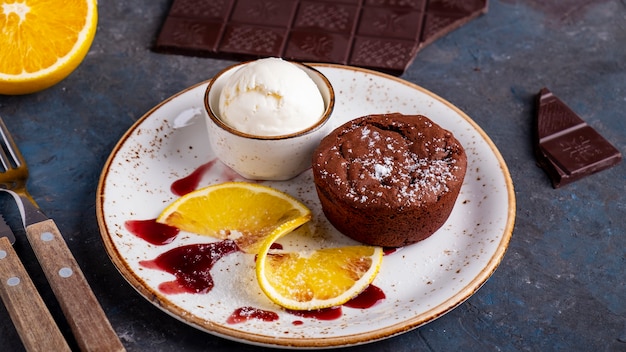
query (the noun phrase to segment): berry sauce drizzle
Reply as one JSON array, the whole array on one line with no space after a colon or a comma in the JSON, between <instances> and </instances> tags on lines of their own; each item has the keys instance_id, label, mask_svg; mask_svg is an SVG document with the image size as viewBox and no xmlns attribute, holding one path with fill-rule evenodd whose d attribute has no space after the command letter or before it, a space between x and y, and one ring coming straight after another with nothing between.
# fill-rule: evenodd
<instances>
[{"instance_id":1,"label":"berry sauce drizzle","mask_svg":"<svg viewBox=\"0 0 626 352\"><path fill-rule=\"evenodd\" d=\"M364 309L370 308L385 299L386 297L382 289L374 285L370 284L366 289L357 296L352 299L343 305L351 308Z\"/></svg>"},{"instance_id":2,"label":"berry sauce drizzle","mask_svg":"<svg viewBox=\"0 0 626 352\"><path fill-rule=\"evenodd\" d=\"M279 319L278 313L272 311L246 306L237 309L231 314L227 320L227 324L235 324L244 322L253 319L269 322L275 321Z\"/></svg>"},{"instance_id":3,"label":"berry sauce drizzle","mask_svg":"<svg viewBox=\"0 0 626 352\"><path fill-rule=\"evenodd\" d=\"M171 192L176 195L181 196L189 193L193 191L197 188L205 173L209 171L214 167L217 162L217 158L213 160L200 166L190 174L183 178L177 180L172 183L170 187Z\"/></svg>"},{"instance_id":4,"label":"berry sauce drizzle","mask_svg":"<svg viewBox=\"0 0 626 352\"><path fill-rule=\"evenodd\" d=\"M165 294L194 293L199 294L205 294L211 291L215 284L210 271L217 261L229 254L240 251L235 242L230 239L217 242L180 246L161 254L154 259L141 261L140 265L146 268L164 271L174 275L176 280L161 283L158 287L161 292ZM367 309L377 304L386 298L384 292L378 287L370 284L365 290L342 306L308 311L288 310L284 311L297 317L320 320L337 320L343 315L343 306L356 309ZM134 235L154 245L165 245L170 243L179 235L180 229L163 224L157 223L155 218L144 220L129 220L125 222L125 228ZM173 182L170 189L173 194L181 196L196 190L205 174L213 170L217 162L217 158L200 166L189 175ZM245 306L236 309L227 319L227 324L238 324L252 319L270 322L278 320L279 316L276 312L249 306ZM233 181L242 178L229 168L224 166L222 179ZM384 248L384 255L389 255L396 252L399 248ZM293 320L292 325L301 325L305 323L301 320ZM282 249L282 245L274 243L272 249Z\"/></svg>"},{"instance_id":5,"label":"berry sauce drizzle","mask_svg":"<svg viewBox=\"0 0 626 352\"><path fill-rule=\"evenodd\" d=\"M180 231L178 228L156 222L156 219L147 219L145 220L129 220L124 223L126 229L134 235L154 245L165 245L171 243L176 238Z\"/></svg>"},{"instance_id":6,"label":"berry sauce drizzle","mask_svg":"<svg viewBox=\"0 0 626 352\"><path fill-rule=\"evenodd\" d=\"M278 320L278 316L275 312L247 306L236 309L226 321L230 324L235 324L254 319L271 322L272 321ZM369 285L365 290L356 297L344 304L343 306L358 309L368 309L385 299L385 294L381 289L373 285ZM304 318L329 321L339 319L343 314L342 306L337 306L323 309L306 311L293 310L285 309L284 311L295 316ZM293 320L292 325L296 326L305 324L302 320Z\"/></svg>"},{"instance_id":7,"label":"berry sauce drizzle","mask_svg":"<svg viewBox=\"0 0 626 352\"><path fill-rule=\"evenodd\" d=\"M220 179L224 182L228 181L243 180L245 179L236 173L236 172L225 165L220 163L218 159L214 159L206 163L201 165L190 174L173 182L170 187L170 191L175 195L182 196L191 192L197 189L205 174L215 171L215 169L218 165L224 167L220 175Z\"/></svg>"},{"instance_id":8,"label":"berry sauce drizzle","mask_svg":"<svg viewBox=\"0 0 626 352\"><path fill-rule=\"evenodd\" d=\"M129 220L124 223L126 229L134 235L154 245L165 245L171 243L176 237L181 230L164 224L157 223L155 219L146 219L144 220ZM177 196L182 196L196 190L205 174L214 170L218 162L218 158L201 165L190 174L173 182L170 187L170 191ZM224 169L222 173L221 178L227 181L233 181L242 178L231 169L223 165Z\"/></svg>"},{"instance_id":9,"label":"berry sauce drizzle","mask_svg":"<svg viewBox=\"0 0 626 352\"><path fill-rule=\"evenodd\" d=\"M174 281L164 282L159 285L159 290L166 294L191 293L207 293L213 288L214 284L210 270L217 261L227 255L239 251L239 249L233 240L224 240L223 241L203 244L195 244L177 247L162 254L152 260L141 261L139 264L146 268L161 270L174 275L176 279Z\"/></svg>"},{"instance_id":10,"label":"berry sauce drizzle","mask_svg":"<svg viewBox=\"0 0 626 352\"><path fill-rule=\"evenodd\" d=\"M299 317L308 318L319 320L324 320L328 321L331 320L335 320L339 318L343 315L342 306L336 306L338 307L333 307L315 310L306 311L294 310L286 310L286 312Z\"/></svg>"}]
</instances>

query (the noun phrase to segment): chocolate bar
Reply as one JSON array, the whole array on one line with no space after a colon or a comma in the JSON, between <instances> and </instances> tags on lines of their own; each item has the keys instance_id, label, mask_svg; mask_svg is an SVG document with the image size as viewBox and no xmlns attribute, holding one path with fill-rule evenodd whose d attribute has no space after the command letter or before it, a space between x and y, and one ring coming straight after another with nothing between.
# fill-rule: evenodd
<instances>
[{"instance_id":1,"label":"chocolate bar","mask_svg":"<svg viewBox=\"0 0 626 352\"><path fill-rule=\"evenodd\" d=\"M578 180L584 177L611 167L620 162L622 158L621 153L595 130L584 121L562 101L546 88L542 88L538 96L538 104L536 134L536 153L539 164L545 171L551 179L553 187L557 188Z\"/></svg>"},{"instance_id":2,"label":"chocolate bar","mask_svg":"<svg viewBox=\"0 0 626 352\"><path fill-rule=\"evenodd\" d=\"M420 49L483 13L487 12L487 0L211 0L174 0L161 29L154 47L156 52L239 60L247 60L271 56L297 61L335 63L363 67L398 75L403 73Z\"/></svg>"}]
</instances>

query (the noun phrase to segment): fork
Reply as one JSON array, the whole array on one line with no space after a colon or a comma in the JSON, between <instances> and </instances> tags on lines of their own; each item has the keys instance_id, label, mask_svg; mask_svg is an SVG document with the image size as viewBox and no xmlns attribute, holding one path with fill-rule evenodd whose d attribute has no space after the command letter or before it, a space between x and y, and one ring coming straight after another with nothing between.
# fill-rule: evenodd
<instances>
[{"instance_id":1,"label":"fork","mask_svg":"<svg viewBox=\"0 0 626 352\"><path fill-rule=\"evenodd\" d=\"M28 168L24 159L3 121L0 117L0 160L4 169L0 174L0 190L8 192L14 197L19 207L28 240L37 258L69 324L79 346L82 351L124 351L124 347L113 329L104 312L62 236L54 220L50 219L41 211L33 198L27 190L26 185L28 178Z\"/></svg>"}]
</instances>

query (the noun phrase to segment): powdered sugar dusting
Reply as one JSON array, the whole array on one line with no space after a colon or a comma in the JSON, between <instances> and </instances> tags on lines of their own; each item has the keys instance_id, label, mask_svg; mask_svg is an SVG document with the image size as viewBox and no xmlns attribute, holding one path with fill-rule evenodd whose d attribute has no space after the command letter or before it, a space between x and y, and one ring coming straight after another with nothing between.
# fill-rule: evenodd
<instances>
[{"instance_id":1,"label":"powdered sugar dusting","mask_svg":"<svg viewBox=\"0 0 626 352\"><path fill-rule=\"evenodd\" d=\"M392 165L386 163L384 164L375 164L374 167L375 174L374 177L379 180L382 181L385 177L390 176L393 169ZM390 160L388 157L385 161Z\"/></svg>"},{"instance_id":2,"label":"powdered sugar dusting","mask_svg":"<svg viewBox=\"0 0 626 352\"><path fill-rule=\"evenodd\" d=\"M458 180L459 165L454 157L450 143L450 136L443 131L439 133L431 133L432 123L423 119L423 124L395 124L391 122L390 126L378 125L350 125L341 132L343 142L332 147L325 163L339 163L340 168L330 168L333 172L324 171L320 175L338 187L345 188L346 196L358 203L364 203L384 205L407 206L435 201L443 194L449 191L449 183Z\"/></svg>"}]
</instances>

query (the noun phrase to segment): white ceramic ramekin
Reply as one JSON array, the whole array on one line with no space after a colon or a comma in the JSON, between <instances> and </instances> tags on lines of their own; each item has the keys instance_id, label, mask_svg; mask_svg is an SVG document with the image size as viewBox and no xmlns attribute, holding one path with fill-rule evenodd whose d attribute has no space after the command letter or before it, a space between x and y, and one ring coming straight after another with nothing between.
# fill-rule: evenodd
<instances>
[{"instance_id":1,"label":"white ceramic ramekin","mask_svg":"<svg viewBox=\"0 0 626 352\"><path fill-rule=\"evenodd\" d=\"M327 124L334 107L335 96L333 88L328 79L319 71L309 66L295 62L291 62L297 65L308 74L318 87L324 100L325 110L319 121L306 129L292 134L275 136L256 136L240 132L221 121L219 115L219 101L220 93L225 83L232 74L248 62L244 62L227 68L217 74L209 84L205 93L204 103L207 114L207 121L209 140L210 145L218 158L225 164L245 178L255 180L288 180L300 174L311 166L312 153L322 139L328 132Z\"/></svg>"}]
</instances>

